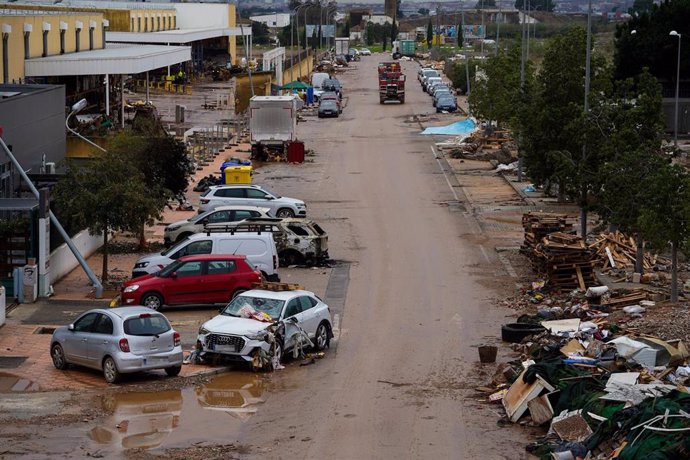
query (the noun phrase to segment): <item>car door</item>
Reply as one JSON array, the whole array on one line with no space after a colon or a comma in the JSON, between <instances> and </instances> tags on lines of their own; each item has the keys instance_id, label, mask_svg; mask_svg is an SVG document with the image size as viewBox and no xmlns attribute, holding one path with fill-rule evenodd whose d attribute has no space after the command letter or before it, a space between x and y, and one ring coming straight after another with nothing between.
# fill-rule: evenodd
<instances>
[{"instance_id":1,"label":"car door","mask_svg":"<svg viewBox=\"0 0 690 460\"><path fill-rule=\"evenodd\" d=\"M168 305L191 303L208 303L208 300L201 300L206 298L204 276L202 271L203 265L203 261L187 261L178 268L166 281L163 294L166 302Z\"/></svg>"},{"instance_id":2,"label":"car door","mask_svg":"<svg viewBox=\"0 0 690 460\"><path fill-rule=\"evenodd\" d=\"M87 365L88 361L88 345L91 338L91 331L100 314L96 312L92 312L84 315L77 319L73 324L73 330L67 332L63 347L67 361L83 365Z\"/></svg>"},{"instance_id":3,"label":"car door","mask_svg":"<svg viewBox=\"0 0 690 460\"><path fill-rule=\"evenodd\" d=\"M302 323L303 319L301 309L301 304L298 297L295 297L287 302L283 312L283 318L285 326L284 350L292 349L295 346L299 331L299 328L305 329ZM296 324L290 321L291 317L297 320Z\"/></svg>"},{"instance_id":4,"label":"car door","mask_svg":"<svg viewBox=\"0 0 690 460\"><path fill-rule=\"evenodd\" d=\"M298 297L301 308L300 318L301 316L301 326L308 334L310 338L313 338L321 319L318 313L318 309L316 308L318 301L307 295Z\"/></svg>"},{"instance_id":5,"label":"car door","mask_svg":"<svg viewBox=\"0 0 690 460\"><path fill-rule=\"evenodd\" d=\"M253 188L246 188L247 198L247 205L263 207L268 207L272 210L272 214L274 214L276 210L273 201L273 197L269 194L262 190Z\"/></svg>"},{"instance_id":6,"label":"car door","mask_svg":"<svg viewBox=\"0 0 690 460\"><path fill-rule=\"evenodd\" d=\"M95 323L89 340L87 349L89 366L100 369L103 358L112 348L117 341L114 336L114 327L112 318L106 314L99 314L98 318Z\"/></svg>"},{"instance_id":7,"label":"car door","mask_svg":"<svg viewBox=\"0 0 690 460\"><path fill-rule=\"evenodd\" d=\"M231 221L232 211L224 210L219 210L221 211L216 211L208 215L205 220L207 224L213 224L226 223Z\"/></svg>"},{"instance_id":8,"label":"car door","mask_svg":"<svg viewBox=\"0 0 690 460\"><path fill-rule=\"evenodd\" d=\"M225 188L216 190L215 195L219 197L219 204L238 205L244 205L246 201L243 187L235 187L231 188Z\"/></svg>"},{"instance_id":9,"label":"car door","mask_svg":"<svg viewBox=\"0 0 690 460\"><path fill-rule=\"evenodd\" d=\"M212 260L206 262L206 274L205 278L206 294L206 301L201 303L228 303L238 286L237 266L234 260Z\"/></svg>"}]
</instances>

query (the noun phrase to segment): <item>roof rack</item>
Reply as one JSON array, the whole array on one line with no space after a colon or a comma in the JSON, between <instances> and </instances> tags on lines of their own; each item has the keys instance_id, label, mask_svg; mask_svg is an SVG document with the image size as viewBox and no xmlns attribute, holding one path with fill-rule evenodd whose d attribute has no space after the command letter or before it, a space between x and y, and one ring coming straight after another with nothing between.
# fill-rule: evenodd
<instances>
[{"instance_id":1,"label":"roof rack","mask_svg":"<svg viewBox=\"0 0 690 460\"><path fill-rule=\"evenodd\" d=\"M251 285L252 289L259 289L278 292L285 291L302 290L305 288L299 284L290 283L268 282L258 282Z\"/></svg>"}]
</instances>

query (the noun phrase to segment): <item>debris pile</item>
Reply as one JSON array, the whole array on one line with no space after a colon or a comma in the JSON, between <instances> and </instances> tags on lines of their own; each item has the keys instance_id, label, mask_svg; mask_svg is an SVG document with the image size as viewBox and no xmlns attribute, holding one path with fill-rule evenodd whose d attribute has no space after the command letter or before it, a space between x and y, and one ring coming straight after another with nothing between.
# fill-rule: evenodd
<instances>
[{"instance_id":1,"label":"debris pile","mask_svg":"<svg viewBox=\"0 0 690 460\"><path fill-rule=\"evenodd\" d=\"M567 214L540 212L529 212L522 215L522 223L524 230L524 243L521 248L521 252L528 255L532 252L535 246L547 235L554 232L569 233L573 232L573 226L572 222L568 222L568 218Z\"/></svg>"},{"instance_id":2,"label":"debris pile","mask_svg":"<svg viewBox=\"0 0 690 460\"><path fill-rule=\"evenodd\" d=\"M612 268L621 268L626 269L634 267L636 259L637 243L635 239L620 232L605 232L600 234L588 247L595 252L598 262L604 270ZM667 260L662 259L655 255L645 252L643 260L643 268L645 271L652 270L657 262L669 264Z\"/></svg>"},{"instance_id":3,"label":"debris pile","mask_svg":"<svg viewBox=\"0 0 690 460\"><path fill-rule=\"evenodd\" d=\"M554 289L561 291L568 291L578 288L584 290L589 286L598 284L594 272L594 263L591 252L586 246L584 240L577 236L561 232L549 233L543 238L541 243L537 244L530 255L531 264L533 269L539 276L547 278Z\"/></svg>"},{"instance_id":4,"label":"debris pile","mask_svg":"<svg viewBox=\"0 0 690 460\"><path fill-rule=\"evenodd\" d=\"M526 447L528 451L542 459L602 459L690 458L690 369L687 331L669 327L662 334L640 327L642 313L663 308L654 301L657 295L651 288L628 290L598 286L559 295L545 283L537 281L523 293L536 313L519 316L518 323L503 325L502 335L519 357L507 363L501 363L491 384L476 389L485 394L487 403L502 403L506 414L502 422L549 427L544 435ZM684 316L686 326L690 321L690 310L674 307L675 316L665 313L670 320ZM532 332L517 336L517 330Z\"/></svg>"}]
</instances>

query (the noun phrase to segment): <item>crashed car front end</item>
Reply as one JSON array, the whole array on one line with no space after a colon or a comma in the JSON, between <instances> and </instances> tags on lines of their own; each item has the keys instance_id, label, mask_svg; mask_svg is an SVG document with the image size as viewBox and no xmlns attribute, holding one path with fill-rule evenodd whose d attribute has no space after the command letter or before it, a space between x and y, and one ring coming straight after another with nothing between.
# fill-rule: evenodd
<instances>
[{"instance_id":1,"label":"crashed car front end","mask_svg":"<svg viewBox=\"0 0 690 460\"><path fill-rule=\"evenodd\" d=\"M240 361L251 362L258 349L270 354L271 346L268 340L270 332L270 324L265 324L265 328L251 333L234 333L230 330L225 328L214 328L210 330L206 328L206 323L200 328L197 340L197 346L203 353L209 353L218 354L233 360Z\"/></svg>"}]
</instances>

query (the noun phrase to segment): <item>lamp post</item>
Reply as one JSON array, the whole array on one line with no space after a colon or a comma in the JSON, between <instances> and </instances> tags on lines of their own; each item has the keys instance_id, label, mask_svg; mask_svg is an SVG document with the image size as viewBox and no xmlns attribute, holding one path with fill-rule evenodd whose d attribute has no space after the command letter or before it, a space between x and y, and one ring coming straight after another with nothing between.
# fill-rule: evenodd
<instances>
[{"instance_id":1,"label":"lamp post","mask_svg":"<svg viewBox=\"0 0 690 460\"><path fill-rule=\"evenodd\" d=\"M681 48L681 34L674 30L669 33L670 36L676 36L678 39L677 67L676 83L675 98L675 105L674 128L674 146L677 147L678 143L677 139L678 131L678 122L679 100L679 83Z\"/></svg>"},{"instance_id":2,"label":"lamp post","mask_svg":"<svg viewBox=\"0 0 690 460\"><path fill-rule=\"evenodd\" d=\"M305 34L305 50L308 50L309 46L308 36L307 29L307 13L310 7L314 6L314 4L308 2L303 5L305 5L304 14Z\"/></svg>"},{"instance_id":3,"label":"lamp post","mask_svg":"<svg viewBox=\"0 0 690 460\"><path fill-rule=\"evenodd\" d=\"M65 123L66 129L76 136L80 138L92 146L103 152L106 152L106 149L96 144L80 134L74 130L69 126L69 119L75 114L82 110L86 107L87 103L86 99L81 99L71 107L71 111L67 117Z\"/></svg>"}]
</instances>

